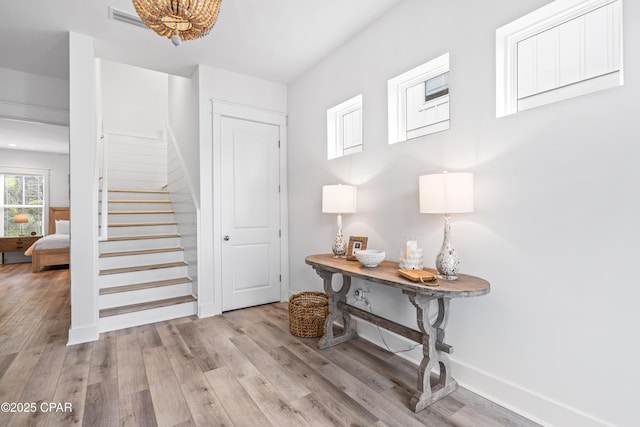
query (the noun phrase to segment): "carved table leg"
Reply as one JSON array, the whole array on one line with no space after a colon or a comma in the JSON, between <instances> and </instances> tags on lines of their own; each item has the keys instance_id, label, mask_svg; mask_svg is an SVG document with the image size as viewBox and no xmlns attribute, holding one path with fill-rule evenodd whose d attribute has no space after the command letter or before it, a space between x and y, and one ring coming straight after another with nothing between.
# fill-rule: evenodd
<instances>
[{"instance_id":1,"label":"carved table leg","mask_svg":"<svg viewBox=\"0 0 640 427\"><path fill-rule=\"evenodd\" d=\"M318 348L323 349L351 340L357 336L355 325L355 321L353 321L349 313L343 311L337 304L346 301L346 295L349 290L351 282L351 277L343 276L343 285L339 291L334 291L332 287L332 272L326 270L316 269L316 273L323 279L324 289L329 299L329 314L326 320L324 335L319 342ZM344 330L342 335L336 337L333 333L333 323L340 315L343 318Z\"/></svg>"},{"instance_id":2,"label":"carved table leg","mask_svg":"<svg viewBox=\"0 0 640 427\"><path fill-rule=\"evenodd\" d=\"M453 353L453 348L444 343L444 336L449 314L449 298L438 298L422 295L409 294L410 300L417 310L417 319L419 328L423 335L423 358L419 367L418 384L418 392L411 398L410 407L414 412L418 412L457 389L458 384L451 376L450 362L446 353ZM435 322L431 325L429 318L430 301L436 299L438 303L438 313ZM432 388L430 380L430 375L437 362L440 372L437 384Z\"/></svg>"}]
</instances>

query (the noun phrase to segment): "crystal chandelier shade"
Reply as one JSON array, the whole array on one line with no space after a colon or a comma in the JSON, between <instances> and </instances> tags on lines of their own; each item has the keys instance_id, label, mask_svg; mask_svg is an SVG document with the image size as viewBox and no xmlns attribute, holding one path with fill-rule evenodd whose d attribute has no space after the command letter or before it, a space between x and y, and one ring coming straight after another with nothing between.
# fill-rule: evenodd
<instances>
[{"instance_id":1,"label":"crystal chandelier shade","mask_svg":"<svg viewBox=\"0 0 640 427\"><path fill-rule=\"evenodd\" d=\"M176 46L182 41L193 40L207 35L215 23L220 9L221 0L132 0L138 15L147 26L158 34L171 39Z\"/></svg>"}]
</instances>

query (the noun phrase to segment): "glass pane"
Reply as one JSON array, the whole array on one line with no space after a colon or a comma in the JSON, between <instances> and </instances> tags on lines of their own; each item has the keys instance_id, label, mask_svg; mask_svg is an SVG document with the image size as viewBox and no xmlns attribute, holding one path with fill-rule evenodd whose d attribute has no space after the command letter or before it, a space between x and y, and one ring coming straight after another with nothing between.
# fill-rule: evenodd
<instances>
[{"instance_id":1,"label":"glass pane","mask_svg":"<svg viewBox=\"0 0 640 427\"><path fill-rule=\"evenodd\" d=\"M15 214L19 213L18 209L14 208L4 208L4 214L3 218L4 218L3 224L4 236L9 237L14 236L18 236L20 231L20 225L14 223L13 219Z\"/></svg>"},{"instance_id":2,"label":"glass pane","mask_svg":"<svg viewBox=\"0 0 640 427\"><path fill-rule=\"evenodd\" d=\"M30 235L35 232L35 235L42 235L43 217L43 213L44 209L40 207L28 208L16 208L4 207L4 222L3 226L4 230L4 236L8 237L24 235ZM27 214L28 222L22 224L13 222L16 214Z\"/></svg>"},{"instance_id":3,"label":"glass pane","mask_svg":"<svg viewBox=\"0 0 640 427\"><path fill-rule=\"evenodd\" d=\"M44 211L44 176L0 175L0 183L4 197L4 206L0 206L2 217L2 234L7 237L25 235L42 235L43 231ZM27 222L23 223L15 223L15 217L18 214L27 216Z\"/></svg>"},{"instance_id":4,"label":"glass pane","mask_svg":"<svg viewBox=\"0 0 640 427\"><path fill-rule=\"evenodd\" d=\"M362 145L362 110L359 109L343 115L343 145L346 155L346 150L355 146Z\"/></svg>"},{"instance_id":5,"label":"glass pane","mask_svg":"<svg viewBox=\"0 0 640 427\"><path fill-rule=\"evenodd\" d=\"M23 202L23 193L22 176L8 175L4 175L4 199L6 205L21 205Z\"/></svg>"},{"instance_id":6,"label":"glass pane","mask_svg":"<svg viewBox=\"0 0 640 427\"><path fill-rule=\"evenodd\" d=\"M449 84L449 72L437 76L430 79L425 82L425 102L438 97L448 94Z\"/></svg>"},{"instance_id":7,"label":"glass pane","mask_svg":"<svg viewBox=\"0 0 640 427\"><path fill-rule=\"evenodd\" d=\"M44 176L24 176L24 181L25 205L44 205Z\"/></svg>"}]
</instances>

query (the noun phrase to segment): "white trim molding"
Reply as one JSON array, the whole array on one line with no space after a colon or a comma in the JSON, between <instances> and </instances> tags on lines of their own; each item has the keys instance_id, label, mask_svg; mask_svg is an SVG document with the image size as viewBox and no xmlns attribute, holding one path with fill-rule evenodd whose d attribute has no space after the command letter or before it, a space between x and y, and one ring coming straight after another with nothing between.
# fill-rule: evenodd
<instances>
[{"instance_id":1,"label":"white trim molding","mask_svg":"<svg viewBox=\"0 0 640 427\"><path fill-rule=\"evenodd\" d=\"M97 325L89 325L91 326L79 327L73 327L69 329L68 334L68 340L67 345L70 346L99 340L99 334Z\"/></svg>"},{"instance_id":2,"label":"white trim molding","mask_svg":"<svg viewBox=\"0 0 640 427\"><path fill-rule=\"evenodd\" d=\"M69 126L69 110L38 106L18 103L0 100L0 118L50 124L54 125Z\"/></svg>"}]
</instances>

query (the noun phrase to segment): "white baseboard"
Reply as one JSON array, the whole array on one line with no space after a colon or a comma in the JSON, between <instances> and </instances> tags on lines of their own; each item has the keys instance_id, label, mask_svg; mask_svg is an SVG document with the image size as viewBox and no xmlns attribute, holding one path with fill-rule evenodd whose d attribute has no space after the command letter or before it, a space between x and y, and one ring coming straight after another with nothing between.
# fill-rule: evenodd
<instances>
[{"instance_id":1,"label":"white baseboard","mask_svg":"<svg viewBox=\"0 0 640 427\"><path fill-rule=\"evenodd\" d=\"M198 304L198 312L197 316L200 318L204 318L216 316L221 314L221 311L220 311L216 309L216 305L213 303L209 303L211 304Z\"/></svg>"},{"instance_id":2,"label":"white baseboard","mask_svg":"<svg viewBox=\"0 0 640 427\"><path fill-rule=\"evenodd\" d=\"M450 357L452 368L452 376L458 381L459 385L485 398L541 425L548 426L614 427L610 423L577 409L482 370ZM377 335L374 325L361 319L356 319L358 332L360 337L381 347L386 348ZM415 351L395 354L418 366L421 360L421 350L419 354ZM406 348L410 348L414 342L397 335L393 334L395 342L400 340L406 344ZM382 329L382 334L392 334L391 332Z\"/></svg>"},{"instance_id":3,"label":"white baseboard","mask_svg":"<svg viewBox=\"0 0 640 427\"><path fill-rule=\"evenodd\" d=\"M78 328L69 328L68 341L67 345L69 346L99 340L99 335L97 325L92 325Z\"/></svg>"},{"instance_id":4,"label":"white baseboard","mask_svg":"<svg viewBox=\"0 0 640 427\"><path fill-rule=\"evenodd\" d=\"M527 418L540 424L547 426L613 427L613 425L592 415L514 383L472 366L451 358L452 370L453 375L461 386Z\"/></svg>"}]
</instances>

